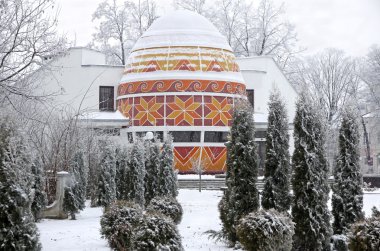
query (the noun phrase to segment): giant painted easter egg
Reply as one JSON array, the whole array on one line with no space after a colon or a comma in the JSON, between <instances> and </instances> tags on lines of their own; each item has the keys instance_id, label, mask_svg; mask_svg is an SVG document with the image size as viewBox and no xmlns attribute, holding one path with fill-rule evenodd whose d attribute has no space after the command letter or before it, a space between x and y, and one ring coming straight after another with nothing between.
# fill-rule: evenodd
<instances>
[{"instance_id":1,"label":"giant painted easter egg","mask_svg":"<svg viewBox=\"0 0 380 251\"><path fill-rule=\"evenodd\" d=\"M173 135L174 143L175 166L181 174L191 172L191 166L199 164L203 165L207 173L220 173L226 170L226 149L225 144L231 123L234 100L245 96L245 86L242 76L236 63L234 54L225 37L220 34L213 24L201 15L188 11L175 11L156 20L137 42L128 57L123 77L118 88L118 95L117 100L118 108L125 116L130 118L130 127L126 130L135 136L143 136L149 131L153 132L159 137L165 137L169 133Z\"/></svg>"}]
</instances>

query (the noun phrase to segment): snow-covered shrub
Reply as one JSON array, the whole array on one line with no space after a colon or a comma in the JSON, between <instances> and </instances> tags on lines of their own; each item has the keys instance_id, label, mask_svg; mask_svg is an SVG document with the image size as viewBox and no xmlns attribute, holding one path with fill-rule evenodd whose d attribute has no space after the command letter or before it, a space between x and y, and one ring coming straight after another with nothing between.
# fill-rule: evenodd
<instances>
[{"instance_id":1,"label":"snow-covered shrub","mask_svg":"<svg viewBox=\"0 0 380 251\"><path fill-rule=\"evenodd\" d=\"M256 146L254 132L253 110L250 104L242 101L235 106L230 136L230 140L226 143L227 149L227 163L226 182L227 188L223 197L224 202L220 204L221 213L220 217L222 221L222 234L232 246L237 242L236 227L240 218L249 213L259 208L259 196L256 184L258 171Z\"/></svg>"},{"instance_id":2,"label":"snow-covered shrub","mask_svg":"<svg viewBox=\"0 0 380 251\"><path fill-rule=\"evenodd\" d=\"M134 239L133 235L138 225L143 219L143 212L141 208L136 204L129 202L122 201L118 201L107 208L105 212L100 221L101 227L101 231L102 237L107 239L110 247L116 250L126 250L127 247L131 247Z\"/></svg>"},{"instance_id":3,"label":"snow-covered shrub","mask_svg":"<svg viewBox=\"0 0 380 251\"><path fill-rule=\"evenodd\" d=\"M337 157L336 165L334 171L334 183L332 187L333 193L331 201L332 205L332 213L334 217L333 228L335 234L345 234L350 229L350 225L363 217L362 208L363 208L362 175L360 169L360 157L359 144L360 138L358 125L356 121L357 116L351 111L348 110L343 113L342 123L339 132L339 153Z\"/></svg>"},{"instance_id":4,"label":"snow-covered shrub","mask_svg":"<svg viewBox=\"0 0 380 251\"><path fill-rule=\"evenodd\" d=\"M75 154L70 167L71 179L70 186L65 187L63 204L63 210L70 215L71 219L74 220L76 219L75 214L84 209L85 208L86 192L87 180L86 175L87 177L87 172L84 163L83 157L83 153L79 152Z\"/></svg>"},{"instance_id":5,"label":"snow-covered shrub","mask_svg":"<svg viewBox=\"0 0 380 251\"><path fill-rule=\"evenodd\" d=\"M84 163L84 154L80 151L76 153L75 154L71 162L70 172L71 171L73 175L73 181L72 181L74 184L73 188L76 201L76 208L79 212L79 210L83 210L85 207L86 195L87 179L88 171Z\"/></svg>"},{"instance_id":6,"label":"snow-covered shrub","mask_svg":"<svg viewBox=\"0 0 380 251\"><path fill-rule=\"evenodd\" d=\"M158 212L166 216L174 221L174 223L179 224L182 218L183 211L182 207L178 201L174 198L170 197L156 197L151 200L151 201L147 208L147 211L152 212Z\"/></svg>"},{"instance_id":7,"label":"snow-covered shrub","mask_svg":"<svg viewBox=\"0 0 380 251\"><path fill-rule=\"evenodd\" d=\"M156 196L169 196L176 197L178 194L178 190L177 175L174 169L174 163L173 142L172 135L168 135L166 140L163 143L162 150L159 155L158 160L159 165L158 182L158 187L156 191Z\"/></svg>"},{"instance_id":8,"label":"snow-covered shrub","mask_svg":"<svg viewBox=\"0 0 380 251\"><path fill-rule=\"evenodd\" d=\"M116 199L119 200L127 200L129 182L128 178L129 174L129 169L127 163L129 156L130 158L129 153L127 148L123 148L119 145L117 145L115 153L116 159L116 175L115 179L116 189Z\"/></svg>"},{"instance_id":9,"label":"snow-covered shrub","mask_svg":"<svg viewBox=\"0 0 380 251\"><path fill-rule=\"evenodd\" d=\"M263 208L268 209L273 208L279 211L285 211L289 210L291 202L290 187L290 165L289 144L288 123L289 125L285 104L278 90L276 88L271 94L269 104L268 127L266 135L266 153L265 162L264 185L261 202Z\"/></svg>"},{"instance_id":10,"label":"snow-covered shrub","mask_svg":"<svg viewBox=\"0 0 380 251\"><path fill-rule=\"evenodd\" d=\"M75 197L74 189L71 187L65 187L64 192L63 207L63 211L69 214L72 220L74 220L76 219L75 214L76 213L80 212L79 211L76 206L77 206L76 195Z\"/></svg>"},{"instance_id":11,"label":"snow-covered shrub","mask_svg":"<svg viewBox=\"0 0 380 251\"><path fill-rule=\"evenodd\" d=\"M32 188L34 192L33 201L31 205L32 215L33 213L34 219L35 221L39 221L41 219L41 215L44 208L46 207L47 203L47 197L45 191L45 179L44 181L42 166L37 162L39 161L35 161L32 166L31 169L33 176L33 183Z\"/></svg>"},{"instance_id":12,"label":"snow-covered shrub","mask_svg":"<svg viewBox=\"0 0 380 251\"><path fill-rule=\"evenodd\" d=\"M328 173L328 169L324 146L325 138L324 132L325 128L323 120L317 105L312 102L306 93L301 93L296 104L296 113L294 121L294 150L292 158L293 176L292 182L294 197L292 207L292 214L295 225L295 233L293 239L293 251L316 250L329 250L332 232L332 228L330 222L330 213L327 205L329 193L329 186L327 182Z\"/></svg>"},{"instance_id":13,"label":"snow-covered shrub","mask_svg":"<svg viewBox=\"0 0 380 251\"><path fill-rule=\"evenodd\" d=\"M181 237L177 228L173 221L165 217L164 215L156 213L148 213L144 215L144 220L140 222L140 223L134 231L134 236L131 250L142 251L150 250L169 251L180 251L184 250L181 241Z\"/></svg>"},{"instance_id":14,"label":"snow-covered shrub","mask_svg":"<svg viewBox=\"0 0 380 251\"><path fill-rule=\"evenodd\" d=\"M234 225L233 217L229 217L229 212L227 202L227 196L225 193L222 197L222 198L218 204L219 216L220 219L223 224L223 227L220 233L213 231L207 231L211 234L210 236L211 238L215 238L216 240L221 239L232 240L232 239L236 240L236 235L234 229L232 229ZM232 242L229 244L233 244ZM228 192L227 190L226 193Z\"/></svg>"},{"instance_id":15,"label":"snow-covered shrub","mask_svg":"<svg viewBox=\"0 0 380 251\"><path fill-rule=\"evenodd\" d=\"M373 206L375 207L372 207L372 217L380 218L380 211L376 208L378 207Z\"/></svg>"},{"instance_id":16,"label":"snow-covered shrub","mask_svg":"<svg viewBox=\"0 0 380 251\"><path fill-rule=\"evenodd\" d=\"M153 142L149 140L145 142L145 164L146 174L144 179L145 189L145 204L148 205L153 198L157 196L157 190L159 186L159 180L158 176L159 170L159 162L160 146L160 141L155 139Z\"/></svg>"},{"instance_id":17,"label":"snow-covered shrub","mask_svg":"<svg viewBox=\"0 0 380 251\"><path fill-rule=\"evenodd\" d=\"M128 168L129 168L127 176L128 176L128 192L127 196L128 200L133 201L137 203L141 206L145 206L145 199L144 195L145 191L144 181L145 175L145 163L144 148L143 144L141 140L137 140L132 147L130 158L128 162Z\"/></svg>"},{"instance_id":18,"label":"snow-covered shrub","mask_svg":"<svg viewBox=\"0 0 380 251\"><path fill-rule=\"evenodd\" d=\"M4 124L0 120L0 250L29 250L33 251L41 249L38 233L31 210L32 197L31 180L31 172L30 168L32 164L27 161L31 158L26 152L27 148L24 144L25 140L8 126Z\"/></svg>"},{"instance_id":19,"label":"snow-covered shrub","mask_svg":"<svg viewBox=\"0 0 380 251\"><path fill-rule=\"evenodd\" d=\"M347 246L348 239L346 235L334 235L331 237L332 243L332 250L335 251L348 251L348 244Z\"/></svg>"},{"instance_id":20,"label":"snow-covered shrub","mask_svg":"<svg viewBox=\"0 0 380 251\"><path fill-rule=\"evenodd\" d=\"M95 186L95 194L92 198L91 204L96 206L100 206L107 207L116 200L116 185L115 181L116 171L116 167L115 152L113 146L111 142L107 140L103 140L99 142L101 151L100 156L99 170L97 172L97 180Z\"/></svg>"},{"instance_id":21,"label":"snow-covered shrub","mask_svg":"<svg viewBox=\"0 0 380 251\"><path fill-rule=\"evenodd\" d=\"M251 213L241 219L237 228L237 235L244 248L249 251L290 251L292 248L292 237L294 233L294 224L288 216L273 209L267 211L263 210Z\"/></svg>"},{"instance_id":22,"label":"snow-covered shrub","mask_svg":"<svg viewBox=\"0 0 380 251\"><path fill-rule=\"evenodd\" d=\"M380 217L371 217L373 218L366 219L358 222L352 225L352 229L348 236L349 238L349 250L354 251L360 251L364 250L369 251L380 251Z\"/></svg>"},{"instance_id":23,"label":"snow-covered shrub","mask_svg":"<svg viewBox=\"0 0 380 251\"><path fill-rule=\"evenodd\" d=\"M144 213L139 205L131 202L119 201L107 208L101 219L101 231L102 237L107 239L111 248L122 251L127 250L166 250L170 251L183 250L181 242L181 238L175 224L167 217L159 213Z\"/></svg>"}]
</instances>

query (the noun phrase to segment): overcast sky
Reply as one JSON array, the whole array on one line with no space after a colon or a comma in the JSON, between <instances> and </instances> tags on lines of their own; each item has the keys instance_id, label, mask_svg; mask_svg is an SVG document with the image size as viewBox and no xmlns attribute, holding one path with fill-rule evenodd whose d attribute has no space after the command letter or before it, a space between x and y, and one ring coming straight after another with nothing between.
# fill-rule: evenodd
<instances>
[{"instance_id":1,"label":"overcast sky","mask_svg":"<svg viewBox=\"0 0 380 251\"><path fill-rule=\"evenodd\" d=\"M287 18L295 25L298 36L299 43L302 47L307 48L308 53L313 53L328 47L336 47L344 50L349 54L355 56L360 56L366 54L368 47L374 44L380 44L380 0L288 0L285 5ZM102 0L55 0L60 8L58 30L66 34L70 40L76 40L76 46L84 46L90 42L95 29L92 20L92 14ZM162 15L166 12L172 10L171 4L172 0L157 0L156 2L161 6L160 15ZM274 0L275 3L281 4L284 0Z\"/></svg>"}]
</instances>

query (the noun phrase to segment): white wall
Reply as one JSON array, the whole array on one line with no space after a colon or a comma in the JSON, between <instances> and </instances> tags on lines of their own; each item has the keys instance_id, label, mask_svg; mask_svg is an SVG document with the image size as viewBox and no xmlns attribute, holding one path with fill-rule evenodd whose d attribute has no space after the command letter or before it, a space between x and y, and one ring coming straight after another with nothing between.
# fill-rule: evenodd
<instances>
[{"instance_id":1,"label":"white wall","mask_svg":"<svg viewBox=\"0 0 380 251\"><path fill-rule=\"evenodd\" d=\"M239 66L246 84L246 89L254 89L254 105L255 113L262 113L266 115L268 114L268 103L271 90L275 87L279 90L285 102L288 114L288 118L291 125L289 129L290 143L289 141L290 148L289 150L292 155L294 148L293 129L292 125L295 114L295 104L298 94L282 72L281 70L275 62L272 57L264 56L259 57L239 58L238 57L237 62Z\"/></svg>"},{"instance_id":2,"label":"white wall","mask_svg":"<svg viewBox=\"0 0 380 251\"><path fill-rule=\"evenodd\" d=\"M42 79L43 86L46 92L54 92L58 94L55 98L57 106L68 105L77 111L82 101L81 110L89 111L98 110L99 106L99 86L115 86L115 99L116 95L117 86L121 78L124 67L122 66L110 66L105 64L105 57L102 53L92 50L84 48L71 48L66 55L54 60L51 65L51 71L46 74Z\"/></svg>"},{"instance_id":3,"label":"white wall","mask_svg":"<svg viewBox=\"0 0 380 251\"><path fill-rule=\"evenodd\" d=\"M297 96L297 92L295 90L286 78L272 57L263 56L261 57L238 58L237 61L248 89L254 89L254 104L255 112L267 114L268 108L267 104L269 100L270 93L273 87L277 87L283 97L288 111L289 121L293 121L295 113L295 104Z\"/></svg>"}]
</instances>

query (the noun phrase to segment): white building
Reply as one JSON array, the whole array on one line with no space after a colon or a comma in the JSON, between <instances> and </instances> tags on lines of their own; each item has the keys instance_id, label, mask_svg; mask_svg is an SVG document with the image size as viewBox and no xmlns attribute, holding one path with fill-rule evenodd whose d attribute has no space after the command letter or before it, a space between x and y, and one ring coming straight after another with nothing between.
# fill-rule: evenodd
<instances>
[{"instance_id":1,"label":"white building","mask_svg":"<svg viewBox=\"0 0 380 251\"><path fill-rule=\"evenodd\" d=\"M106 65L106 58L104 54L95 50L81 47L73 47L68 50L67 53L58 58L53 59L50 65L51 70L45 73L41 78L41 84L47 93L52 93L57 94L54 98L55 100L54 105L57 110L64 108L79 114L83 121L86 121L85 126L90 126L93 128L119 129L128 126L128 119L123 116L120 112L116 111L115 96L116 98L116 87L122 75L124 67L120 66Z\"/></svg>"},{"instance_id":2,"label":"white building","mask_svg":"<svg viewBox=\"0 0 380 251\"><path fill-rule=\"evenodd\" d=\"M116 104L116 96L117 87L123 74L124 66L117 66L107 65L103 53L91 49L80 47L75 47L69 49L65 55L52 61L52 71L44 78L43 82L47 92L55 92L60 94L56 96L57 106L67 106L71 107L73 111L80 111L81 117L84 125L88 127L106 129L112 135L119 135L119 142L130 142L122 128L129 126L128 118L124 117L117 109ZM254 103L255 115L255 121L257 132L256 138L259 146L259 155L263 157L265 150L265 132L267 121L267 105L271 90L275 87L279 90L284 98L288 112L289 121L292 122L295 112L295 102L297 94L276 63L270 56L259 57L238 58L237 62L239 66L246 84L248 99ZM293 139L291 135L291 153L293 148ZM290 124L290 133L292 136L292 124Z\"/></svg>"},{"instance_id":3,"label":"white building","mask_svg":"<svg viewBox=\"0 0 380 251\"><path fill-rule=\"evenodd\" d=\"M258 144L258 153L261 160L259 164L262 172L264 164L263 161L265 154L265 133L267 126L268 106L269 96L272 90L275 88L279 90L282 96L286 106L289 121L290 147L290 153L292 153L294 149L293 130L293 121L296 110L295 103L298 95L293 86L289 82L280 68L271 56L253 56L255 57L238 58L237 61L246 84L247 94L249 101L254 104L256 135L256 141Z\"/></svg>"}]
</instances>

